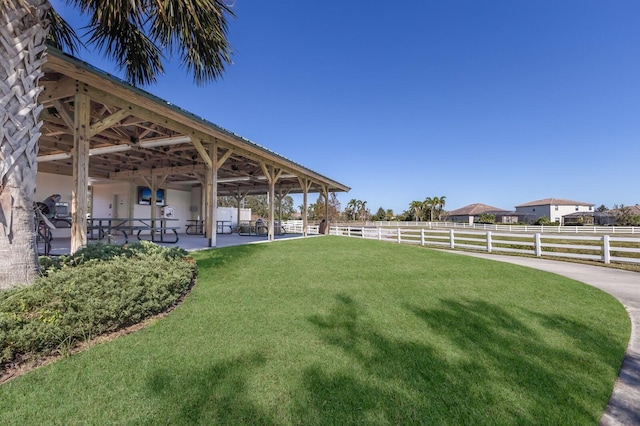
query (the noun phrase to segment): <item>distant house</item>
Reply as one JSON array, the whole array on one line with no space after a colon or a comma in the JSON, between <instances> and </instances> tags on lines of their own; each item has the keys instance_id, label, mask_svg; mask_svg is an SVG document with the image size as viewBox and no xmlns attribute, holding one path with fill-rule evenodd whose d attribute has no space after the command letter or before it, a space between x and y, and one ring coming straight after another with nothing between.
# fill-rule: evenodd
<instances>
[{"instance_id":1,"label":"distant house","mask_svg":"<svg viewBox=\"0 0 640 426\"><path fill-rule=\"evenodd\" d=\"M637 204L633 206L628 206L632 215L636 216L640 216L640 205L638 204Z\"/></svg>"},{"instance_id":2,"label":"distant house","mask_svg":"<svg viewBox=\"0 0 640 426\"><path fill-rule=\"evenodd\" d=\"M563 216L563 225L570 226L578 226L582 225L587 226L611 226L615 224L616 218L615 211L607 210L609 211L577 212Z\"/></svg>"},{"instance_id":3,"label":"distant house","mask_svg":"<svg viewBox=\"0 0 640 426\"><path fill-rule=\"evenodd\" d=\"M471 224L478 222L481 216L485 214L493 215L495 218L495 223L499 223L510 224L519 222L517 214L512 211L508 211L484 204L476 203L454 210L447 212L447 220L455 222L463 222Z\"/></svg>"},{"instance_id":4,"label":"distant house","mask_svg":"<svg viewBox=\"0 0 640 426\"><path fill-rule=\"evenodd\" d=\"M516 214L523 215L527 218L524 222L529 223L533 223L543 216L548 218L552 222L564 223L563 217L570 214L587 212L594 213L594 204L571 200L563 199L547 198L545 199L533 201L522 204L516 206Z\"/></svg>"}]
</instances>

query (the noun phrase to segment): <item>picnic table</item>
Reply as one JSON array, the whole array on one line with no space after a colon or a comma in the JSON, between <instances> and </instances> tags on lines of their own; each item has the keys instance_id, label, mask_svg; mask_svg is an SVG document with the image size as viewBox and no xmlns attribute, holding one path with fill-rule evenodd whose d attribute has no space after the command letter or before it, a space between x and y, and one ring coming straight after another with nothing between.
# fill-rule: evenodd
<instances>
[{"instance_id":1,"label":"picnic table","mask_svg":"<svg viewBox=\"0 0 640 426\"><path fill-rule=\"evenodd\" d=\"M232 225L231 221L223 220L217 220L216 223L217 234L222 234L226 233L224 228L227 228L229 234L232 233Z\"/></svg>"},{"instance_id":2,"label":"picnic table","mask_svg":"<svg viewBox=\"0 0 640 426\"><path fill-rule=\"evenodd\" d=\"M121 232L125 239L125 243L128 243L128 235L133 234L135 231L138 240L143 240L148 230L149 241L157 242L178 243L178 226L171 226L171 222L177 222L179 219L169 218L90 218L88 221L88 233L92 238L96 232L96 239L102 240L105 236L112 235L116 232ZM171 231L174 235L169 240L165 238L167 231Z\"/></svg>"},{"instance_id":3,"label":"picnic table","mask_svg":"<svg viewBox=\"0 0 640 426\"><path fill-rule=\"evenodd\" d=\"M254 235L259 236L264 235L268 235L269 230L267 221L261 221L244 221L239 223L237 234L247 236ZM286 230L284 226L281 222L276 220L274 223L275 227L274 232L275 235L286 235Z\"/></svg>"},{"instance_id":4,"label":"picnic table","mask_svg":"<svg viewBox=\"0 0 640 426\"><path fill-rule=\"evenodd\" d=\"M206 221L199 219L188 219L190 220L186 220L187 224L185 230L186 234L193 235L203 235L204 233L204 222Z\"/></svg>"},{"instance_id":5,"label":"picnic table","mask_svg":"<svg viewBox=\"0 0 640 426\"><path fill-rule=\"evenodd\" d=\"M200 219L190 219L185 221L187 222L185 233L191 235L205 235L205 221ZM232 233L232 222L227 220L216 220L216 232L219 234Z\"/></svg>"}]
</instances>

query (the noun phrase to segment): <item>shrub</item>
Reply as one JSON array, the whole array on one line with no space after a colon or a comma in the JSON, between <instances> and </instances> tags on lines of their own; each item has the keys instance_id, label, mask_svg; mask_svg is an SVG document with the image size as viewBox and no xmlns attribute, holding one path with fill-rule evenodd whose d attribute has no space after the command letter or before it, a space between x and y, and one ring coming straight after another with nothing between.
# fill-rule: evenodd
<instances>
[{"instance_id":1,"label":"shrub","mask_svg":"<svg viewBox=\"0 0 640 426\"><path fill-rule=\"evenodd\" d=\"M41 271L45 276L49 271L59 269L65 266L78 266L92 260L98 260L107 261L119 256L130 258L134 256L142 256L148 254L159 254L168 259L186 258L187 253L184 249L177 247L163 247L149 241L140 241L123 245L105 244L100 242L92 243L72 254L67 256L51 257L42 256L39 258Z\"/></svg>"},{"instance_id":2,"label":"shrub","mask_svg":"<svg viewBox=\"0 0 640 426\"><path fill-rule=\"evenodd\" d=\"M196 264L182 249L164 248L149 242L143 242L121 247L101 244L93 244L73 255L58 259L43 259L43 269L47 272L30 286L0 292L0 364L4 365L18 358L52 354L92 337L138 323L146 318L165 311L187 292L195 278Z\"/></svg>"},{"instance_id":3,"label":"shrub","mask_svg":"<svg viewBox=\"0 0 640 426\"><path fill-rule=\"evenodd\" d=\"M495 222L495 215L491 214L484 213L480 215L478 222L482 224L494 224Z\"/></svg>"}]
</instances>

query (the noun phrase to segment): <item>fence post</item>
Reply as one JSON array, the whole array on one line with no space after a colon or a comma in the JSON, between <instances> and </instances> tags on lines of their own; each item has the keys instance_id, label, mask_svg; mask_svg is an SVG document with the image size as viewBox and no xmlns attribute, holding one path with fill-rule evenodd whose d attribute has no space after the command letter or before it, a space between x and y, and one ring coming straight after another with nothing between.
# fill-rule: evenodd
<instances>
[{"instance_id":1,"label":"fence post","mask_svg":"<svg viewBox=\"0 0 640 426\"><path fill-rule=\"evenodd\" d=\"M425 228L421 229L421 246L424 246L425 244L425 234L424 229Z\"/></svg>"},{"instance_id":2,"label":"fence post","mask_svg":"<svg viewBox=\"0 0 640 426\"><path fill-rule=\"evenodd\" d=\"M541 234L540 233L536 233L535 236L535 254L537 257L541 257L542 253L541 236Z\"/></svg>"},{"instance_id":3,"label":"fence post","mask_svg":"<svg viewBox=\"0 0 640 426\"><path fill-rule=\"evenodd\" d=\"M487 250L490 254L492 251L492 235L491 231L487 231L486 236L486 240Z\"/></svg>"},{"instance_id":4,"label":"fence post","mask_svg":"<svg viewBox=\"0 0 640 426\"><path fill-rule=\"evenodd\" d=\"M379 227L377 228L378 236L378 240L382 240L382 235L381 228Z\"/></svg>"},{"instance_id":5,"label":"fence post","mask_svg":"<svg viewBox=\"0 0 640 426\"><path fill-rule=\"evenodd\" d=\"M401 231L399 227L397 230L397 242L400 243L401 243Z\"/></svg>"},{"instance_id":6,"label":"fence post","mask_svg":"<svg viewBox=\"0 0 640 426\"><path fill-rule=\"evenodd\" d=\"M349 225L347 228L347 236L350 237L351 237L351 228Z\"/></svg>"},{"instance_id":7,"label":"fence post","mask_svg":"<svg viewBox=\"0 0 640 426\"><path fill-rule=\"evenodd\" d=\"M450 247L451 249L455 248L454 230L452 228L450 231Z\"/></svg>"},{"instance_id":8,"label":"fence post","mask_svg":"<svg viewBox=\"0 0 640 426\"><path fill-rule=\"evenodd\" d=\"M605 234L602 238L603 244L603 262L606 264L610 264L610 236Z\"/></svg>"}]
</instances>

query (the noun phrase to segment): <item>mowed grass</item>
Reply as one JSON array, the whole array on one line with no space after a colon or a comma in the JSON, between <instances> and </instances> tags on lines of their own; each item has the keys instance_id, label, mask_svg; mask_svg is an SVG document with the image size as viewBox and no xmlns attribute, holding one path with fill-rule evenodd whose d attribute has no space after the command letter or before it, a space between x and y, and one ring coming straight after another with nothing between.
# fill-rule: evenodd
<instances>
[{"instance_id":1,"label":"mowed grass","mask_svg":"<svg viewBox=\"0 0 640 426\"><path fill-rule=\"evenodd\" d=\"M138 425L223 424L309 425L370 424L597 424L610 396L629 337L630 323L624 308L610 296L594 288L555 275L503 263L396 244L328 236L198 252L199 280L183 304L168 316L141 331L95 347L32 372L0 386L0 424L131 424Z\"/></svg>"}]
</instances>

